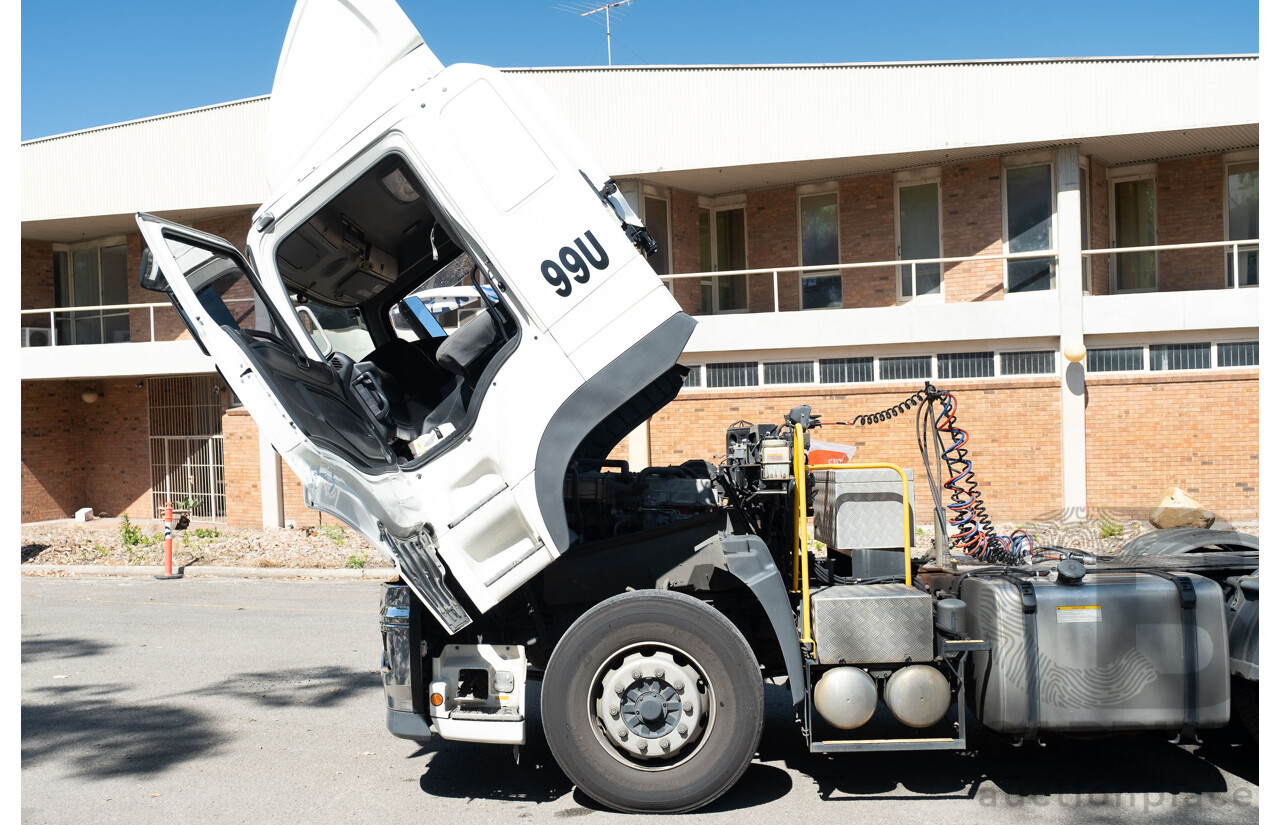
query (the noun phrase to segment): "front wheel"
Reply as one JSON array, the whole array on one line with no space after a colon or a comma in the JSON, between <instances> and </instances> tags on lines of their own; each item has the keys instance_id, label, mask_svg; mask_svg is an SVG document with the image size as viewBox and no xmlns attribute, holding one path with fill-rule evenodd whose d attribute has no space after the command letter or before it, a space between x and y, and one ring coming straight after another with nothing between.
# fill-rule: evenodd
<instances>
[{"instance_id":1,"label":"front wheel","mask_svg":"<svg viewBox=\"0 0 1280 825\"><path fill-rule=\"evenodd\" d=\"M668 591L637 591L616 596L592 608L573 624L557 645L545 670L542 691L542 717L548 744L560 767L585 794L608 807L627 812L681 812L696 809L719 797L737 782L755 754L763 726L763 683L757 659L741 633L722 614L690 596Z\"/></svg>"}]
</instances>

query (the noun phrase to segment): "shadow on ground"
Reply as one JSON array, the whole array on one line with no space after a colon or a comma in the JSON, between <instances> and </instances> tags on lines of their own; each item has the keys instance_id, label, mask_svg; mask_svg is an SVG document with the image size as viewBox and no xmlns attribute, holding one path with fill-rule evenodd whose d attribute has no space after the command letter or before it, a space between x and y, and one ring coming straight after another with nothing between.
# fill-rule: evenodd
<instances>
[{"instance_id":1,"label":"shadow on ground","mask_svg":"<svg viewBox=\"0 0 1280 825\"><path fill-rule=\"evenodd\" d=\"M812 781L816 795L827 801L950 799L977 800L985 806L1034 809L1050 806L1071 808L1097 822L1122 822L1138 808L1146 814L1178 819L1188 806L1223 807L1234 802L1220 769L1256 785L1258 774L1257 746L1238 729L1203 732L1204 744L1193 748L1176 747L1156 735L1135 734L1093 739L1048 738L1046 746L1012 747L994 735L980 731L970 717L970 751L822 755L808 753L786 687L766 686L766 721L760 752L736 786L701 811L722 812L748 809L780 800L793 791L793 772ZM538 682L529 682L527 744L520 749L519 765L510 750L434 740L408 757L428 759L419 787L426 793L441 797L550 803L570 793L578 807L559 811L556 816L575 816L606 809L575 788L557 766L542 736ZM1256 805L1257 793L1252 793L1239 805Z\"/></svg>"},{"instance_id":2,"label":"shadow on ground","mask_svg":"<svg viewBox=\"0 0 1280 825\"><path fill-rule=\"evenodd\" d=\"M339 666L297 668L236 674L212 685L190 692L190 695L218 694L246 699L267 707L282 707L303 704L324 708L337 705L367 692L382 692L381 675L375 670L365 670Z\"/></svg>"},{"instance_id":3,"label":"shadow on ground","mask_svg":"<svg viewBox=\"0 0 1280 825\"><path fill-rule=\"evenodd\" d=\"M80 659L103 654L115 645L95 640L71 637L59 637L55 638L45 637L39 634L34 634L23 638L21 645L21 659L24 664L50 659Z\"/></svg>"},{"instance_id":4,"label":"shadow on ground","mask_svg":"<svg viewBox=\"0 0 1280 825\"><path fill-rule=\"evenodd\" d=\"M190 708L188 703L143 703L117 700L125 686L110 685L50 687L30 691L46 701L24 703L21 711L22 737L21 759L24 770L54 757L72 767L72 774L85 778L156 775L175 765L215 751L226 741L217 731L211 717Z\"/></svg>"}]
</instances>

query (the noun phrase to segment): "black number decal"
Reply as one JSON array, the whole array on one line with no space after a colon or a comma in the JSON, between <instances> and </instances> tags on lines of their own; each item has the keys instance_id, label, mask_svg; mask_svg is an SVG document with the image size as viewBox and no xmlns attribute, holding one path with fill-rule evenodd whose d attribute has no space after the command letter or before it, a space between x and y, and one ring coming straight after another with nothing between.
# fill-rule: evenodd
<instances>
[{"instance_id":1,"label":"black number decal","mask_svg":"<svg viewBox=\"0 0 1280 825\"><path fill-rule=\"evenodd\" d=\"M569 247L563 247L560 252L560 260L566 270L570 273L575 273L572 278L580 283L587 283L590 277L590 271L587 264L579 254Z\"/></svg>"},{"instance_id":2,"label":"black number decal","mask_svg":"<svg viewBox=\"0 0 1280 825\"><path fill-rule=\"evenodd\" d=\"M587 247L582 238L574 238L574 245L577 249L567 245L561 248L558 253L559 263L552 259L544 260L541 265L542 275L547 282L556 288L556 293L562 297L568 297L573 289L567 273L572 273L573 280L584 285L590 280L591 268L602 270L608 267L609 259L607 253L589 230L583 233L594 250L594 255Z\"/></svg>"},{"instance_id":3,"label":"black number decal","mask_svg":"<svg viewBox=\"0 0 1280 825\"><path fill-rule=\"evenodd\" d=\"M598 258L592 256L587 250L581 239L575 239L575 244L582 254L597 269L604 270L608 265L609 259L605 251L595 238L592 232L589 230L584 233L586 238L589 240L596 251Z\"/></svg>"},{"instance_id":4,"label":"black number decal","mask_svg":"<svg viewBox=\"0 0 1280 825\"><path fill-rule=\"evenodd\" d=\"M563 270L553 261L547 260L543 262L541 267L543 276L552 286L557 286L556 293L562 297L567 297L571 292L572 286Z\"/></svg>"}]
</instances>

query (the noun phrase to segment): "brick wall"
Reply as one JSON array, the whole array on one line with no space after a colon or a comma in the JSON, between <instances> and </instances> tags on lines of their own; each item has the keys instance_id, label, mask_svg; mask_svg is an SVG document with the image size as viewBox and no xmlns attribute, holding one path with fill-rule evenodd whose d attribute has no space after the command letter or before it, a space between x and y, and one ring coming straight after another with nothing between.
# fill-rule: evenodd
<instances>
[{"instance_id":1,"label":"brick wall","mask_svg":"<svg viewBox=\"0 0 1280 825\"><path fill-rule=\"evenodd\" d=\"M1090 229L1089 248L1107 248L1111 246L1109 207L1109 186L1106 174L1106 167L1096 159L1090 158L1089 165L1089 219ZM1109 294L1110 288L1109 258L1105 256L1092 256L1088 259L1090 270L1090 290L1093 295Z\"/></svg>"},{"instance_id":2,"label":"brick wall","mask_svg":"<svg viewBox=\"0 0 1280 825\"><path fill-rule=\"evenodd\" d=\"M947 386L958 398L958 424L971 434L971 453L989 514L998 519L1021 520L1061 509L1060 407L1057 380L1025 379L1010 381L950 382ZM898 388L832 389L816 387L790 390L714 391L687 390L650 421L651 456L655 465L678 464L691 459L715 460L724 453L724 429L741 418L756 423L780 422L789 408L809 403L829 421L886 409L920 387L905 384ZM917 519L927 524L932 505L915 435L915 412L867 427L823 426L816 438L859 447L854 461L888 461L914 470Z\"/></svg>"},{"instance_id":3,"label":"brick wall","mask_svg":"<svg viewBox=\"0 0 1280 825\"><path fill-rule=\"evenodd\" d=\"M1003 248L1001 166L998 157L942 167L941 181L943 250L943 257L954 257L1001 254ZM949 264L944 269L944 292L948 302L998 300L1003 298L1003 265L999 260Z\"/></svg>"},{"instance_id":4,"label":"brick wall","mask_svg":"<svg viewBox=\"0 0 1280 825\"><path fill-rule=\"evenodd\" d=\"M52 244L48 242L23 239L21 245L20 275L21 279L21 309L37 309L55 306L53 259ZM48 320L46 316L41 324L39 318L31 318L24 321L24 325L48 327Z\"/></svg>"},{"instance_id":5,"label":"brick wall","mask_svg":"<svg viewBox=\"0 0 1280 825\"><path fill-rule=\"evenodd\" d=\"M671 221L672 232L671 247L672 274L702 272L698 216L699 208L696 194L672 189L670 195ZM690 278L673 280L673 293L684 312L693 315L701 314L701 290L700 279Z\"/></svg>"},{"instance_id":6,"label":"brick wall","mask_svg":"<svg viewBox=\"0 0 1280 825\"><path fill-rule=\"evenodd\" d=\"M82 506L113 516L126 512L133 518L151 517L148 429L146 390L137 388L135 379L105 381L24 381L21 388L21 517L24 522L71 517ZM93 405L85 404L80 395L87 386L97 389L102 395Z\"/></svg>"},{"instance_id":7,"label":"brick wall","mask_svg":"<svg viewBox=\"0 0 1280 825\"><path fill-rule=\"evenodd\" d=\"M1164 161L1156 166L1156 224L1158 243L1163 244L1194 243L1223 240L1224 236L1224 171L1221 154ZM1219 249L1160 252L1157 264L1159 291L1176 291L1198 289L1217 289L1225 287L1225 254Z\"/></svg>"},{"instance_id":8,"label":"brick wall","mask_svg":"<svg viewBox=\"0 0 1280 825\"><path fill-rule=\"evenodd\" d=\"M1168 486L1180 486L1219 516L1235 520L1259 518L1258 373L1252 370L1239 372L1087 379L1086 426L1087 497L1090 505L1133 514L1142 520Z\"/></svg>"},{"instance_id":9,"label":"brick wall","mask_svg":"<svg viewBox=\"0 0 1280 825\"><path fill-rule=\"evenodd\" d=\"M844 180L839 185L839 226L841 262L892 260L896 258L893 175L883 174ZM893 267L846 270L842 273L842 298L844 307L876 307L897 305L896 273Z\"/></svg>"},{"instance_id":10,"label":"brick wall","mask_svg":"<svg viewBox=\"0 0 1280 825\"><path fill-rule=\"evenodd\" d=\"M747 194L746 205L747 267L753 269L799 266L797 198L795 187L782 187ZM748 276L748 305L751 312L772 311L774 306L772 274ZM799 310L799 279L795 274L779 275L778 282L779 307L783 311Z\"/></svg>"},{"instance_id":11,"label":"brick wall","mask_svg":"<svg viewBox=\"0 0 1280 825\"><path fill-rule=\"evenodd\" d=\"M262 527L261 478L259 460L259 436L257 426L245 408L235 408L226 411L222 418L225 488L226 492L226 519L229 526Z\"/></svg>"}]
</instances>

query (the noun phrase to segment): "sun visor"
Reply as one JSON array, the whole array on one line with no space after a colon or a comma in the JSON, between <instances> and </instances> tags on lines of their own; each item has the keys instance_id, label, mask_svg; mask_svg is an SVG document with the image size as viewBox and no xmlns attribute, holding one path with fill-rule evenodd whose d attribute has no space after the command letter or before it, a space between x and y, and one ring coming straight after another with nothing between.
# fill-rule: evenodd
<instances>
[{"instance_id":1,"label":"sun visor","mask_svg":"<svg viewBox=\"0 0 1280 825\"><path fill-rule=\"evenodd\" d=\"M422 37L394 0L297 0L273 83L264 146L264 163L271 192L293 184L405 96L444 68L424 43Z\"/></svg>"}]
</instances>

